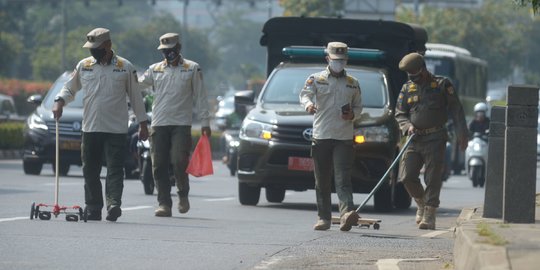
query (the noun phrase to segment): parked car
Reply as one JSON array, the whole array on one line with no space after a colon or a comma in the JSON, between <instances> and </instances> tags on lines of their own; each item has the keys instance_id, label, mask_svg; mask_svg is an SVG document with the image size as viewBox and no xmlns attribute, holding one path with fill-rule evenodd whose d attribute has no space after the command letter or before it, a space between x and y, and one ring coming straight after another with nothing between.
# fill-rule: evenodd
<instances>
[{"instance_id":1,"label":"parked car","mask_svg":"<svg viewBox=\"0 0 540 270\"><path fill-rule=\"evenodd\" d=\"M20 118L16 111L14 101L12 97L7 95L1 94L0 95L0 121L13 120L19 120Z\"/></svg>"},{"instance_id":2,"label":"parked car","mask_svg":"<svg viewBox=\"0 0 540 270\"><path fill-rule=\"evenodd\" d=\"M235 109L234 104L234 95L229 95L231 96L226 96L221 99L218 104L218 109L215 114L214 117L214 122L217 127L221 130L225 130L227 127L227 117L234 112Z\"/></svg>"},{"instance_id":3,"label":"parked car","mask_svg":"<svg viewBox=\"0 0 540 270\"><path fill-rule=\"evenodd\" d=\"M66 72L58 77L45 96L37 95L30 96L27 101L37 106L34 112L27 118L25 127L23 133L24 138L23 169L26 174L38 175L42 172L43 164L47 163L52 164L53 173L55 170L55 135L56 129L55 120L52 114L52 107L54 103L54 99L70 76L70 72ZM74 101L70 102L64 107L63 114L59 122L59 146L60 150L59 159L59 175L67 175L71 165L81 166L81 148L83 105L83 93L81 90L75 97ZM126 160L125 164L126 178L130 178L137 177L131 173L137 168L137 162L133 160L133 156L126 150ZM131 135L127 134L126 145L128 145ZM131 132L137 132L131 129Z\"/></svg>"}]
</instances>

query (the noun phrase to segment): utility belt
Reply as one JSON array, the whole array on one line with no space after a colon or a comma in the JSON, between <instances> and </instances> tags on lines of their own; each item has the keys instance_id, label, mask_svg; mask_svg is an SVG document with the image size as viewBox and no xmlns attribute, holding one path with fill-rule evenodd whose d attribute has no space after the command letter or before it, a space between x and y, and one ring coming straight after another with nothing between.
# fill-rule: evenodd
<instances>
[{"instance_id":1,"label":"utility belt","mask_svg":"<svg viewBox=\"0 0 540 270\"><path fill-rule=\"evenodd\" d=\"M417 135L421 135L422 136L431 134L442 130L445 129L445 126L437 126L439 127L435 127L426 129L416 129L415 132Z\"/></svg>"}]
</instances>

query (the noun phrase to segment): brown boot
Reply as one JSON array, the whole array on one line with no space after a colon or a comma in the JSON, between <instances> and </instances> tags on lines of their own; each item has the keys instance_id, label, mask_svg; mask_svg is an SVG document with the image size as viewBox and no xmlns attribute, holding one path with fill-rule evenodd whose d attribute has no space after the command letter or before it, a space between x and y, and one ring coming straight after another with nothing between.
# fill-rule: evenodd
<instances>
[{"instance_id":1,"label":"brown boot","mask_svg":"<svg viewBox=\"0 0 540 270\"><path fill-rule=\"evenodd\" d=\"M416 224L419 224L422 220L424 215L425 205L424 200L421 198L414 198L415 201L417 205L416 220Z\"/></svg>"},{"instance_id":2,"label":"brown boot","mask_svg":"<svg viewBox=\"0 0 540 270\"><path fill-rule=\"evenodd\" d=\"M169 206L164 205L160 205L155 211L155 216L160 217L170 217L172 216L171 209Z\"/></svg>"},{"instance_id":3,"label":"brown boot","mask_svg":"<svg viewBox=\"0 0 540 270\"><path fill-rule=\"evenodd\" d=\"M180 196L179 199L178 207L179 213L181 213L183 214L188 212L190 208L190 205L189 200L187 196L184 197Z\"/></svg>"},{"instance_id":4,"label":"brown boot","mask_svg":"<svg viewBox=\"0 0 540 270\"><path fill-rule=\"evenodd\" d=\"M340 222L340 230L343 231L347 231L351 230L352 226L358 224L359 215L358 214L356 211L349 211L342 216Z\"/></svg>"},{"instance_id":5,"label":"brown boot","mask_svg":"<svg viewBox=\"0 0 540 270\"><path fill-rule=\"evenodd\" d=\"M326 230L330 229L331 224L331 220L319 219L317 223L313 226L314 230Z\"/></svg>"},{"instance_id":6,"label":"brown boot","mask_svg":"<svg viewBox=\"0 0 540 270\"><path fill-rule=\"evenodd\" d=\"M422 229L435 230L436 216L436 208L434 207L429 206L425 206L424 215L422 220L419 225L419 229Z\"/></svg>"}]
</instances>

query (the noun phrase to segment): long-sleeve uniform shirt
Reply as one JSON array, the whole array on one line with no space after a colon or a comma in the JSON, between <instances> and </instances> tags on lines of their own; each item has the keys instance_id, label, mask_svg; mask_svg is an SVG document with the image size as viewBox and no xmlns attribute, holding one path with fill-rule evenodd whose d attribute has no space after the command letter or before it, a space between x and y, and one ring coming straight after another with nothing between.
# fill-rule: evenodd
<instances>
[{"instance_id":1,"label":"long-sleeve uniform shirt","mask_svg":"<svg viewBox=\"0 0 540 270\"><path fill-rule=\"evenodd\" d=\"M143 85L151 86L154 93L154 99L152 107L152 117L151 126L192 125L192 113L194 104L198 112L202 127L209 126L209 122L210 114L206 91L203 84L202 75L202 71L197 63L186 59L181 59L180 64L176 66L169 65L164 61L156 63L150 66L139 80Z\"/></svg>"},{"instance_id":2,"label":"long-sleeve uniform shirt","mask_svg":"<svg viewBox=\"0 0 540 270\"><path fill-rule=\"evenodd\" d=\"M136 71L131 63L127 60L119 56L114 55L109 65L101 65L92 57L85 58L79 62L68 80L57 96L62 98L67 103L73 101L76 93L81 89L83 96L83 113L82 130L86 132L127 133L128 129L128 108L127 97L139 122L147 121L147 118L141 94L138 85Z\"/></svg>"},{"instance_id":3,"label":"long-sleeve uniform shirt","mask_svg":"<svg viewBox=\"0 0 540 270\"><path fill-rule=\"evenodd\" d=\"M355 117L358 118L362 112L361 91L357 78L347 75L345 70L342 75L338 77L332 76L327 67L327 69L309 76L305 83L304 87L300 93L300 101L305 110L312 104L316 105L317 111L314 116L313 131L313 139L320 139L352 140L354 136L353 125L354 120L344 120L340 117L342 116L341 107L346 104L350 104Z\"/></svg>"},{"instance_id":4,"label":"long-sleeve uniform shirt","mask_svg":"<svg viewBox=\"0 0 540 270\"><path fill-rule=\"evenodd\" d=\"M420 136L416 136L415 140L420 140L427 141L435 139L447 139L447 133L445 127L448 118L448 112L450 112L455 123L457 135L463 138L467 136L467 127L462 106L458 98L456 91L450 81L444 77L431 75L430 80L422 85L416 84L410 81L404 84L398 98L396 106L396 118L399 124L401 131L405 135L411 125L416 128Z\"/></svg>"}]
</instances>

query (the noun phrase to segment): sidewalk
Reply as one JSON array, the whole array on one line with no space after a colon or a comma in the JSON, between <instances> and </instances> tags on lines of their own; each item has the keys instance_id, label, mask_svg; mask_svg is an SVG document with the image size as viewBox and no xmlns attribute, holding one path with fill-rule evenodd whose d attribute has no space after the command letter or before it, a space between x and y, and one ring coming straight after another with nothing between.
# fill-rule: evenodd
<instances>
[{"instance_id":1,"label":"sidewalk","mask_svg":"<svg viewBox=\"0 0 540 270\"><path fill-rule=\"evenodd\" d=\"M504 224L502 220L496 219L482 218L483 211L483 207L473 208L464 208L458 218L455 233L454 256L454 269L464 270L473 269L488 269L492 270L515 269L540 269L540 196L537 195L536 211L535 215L536 219L536 224Z\"/></svg>"}]
</instances>

